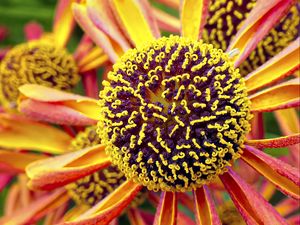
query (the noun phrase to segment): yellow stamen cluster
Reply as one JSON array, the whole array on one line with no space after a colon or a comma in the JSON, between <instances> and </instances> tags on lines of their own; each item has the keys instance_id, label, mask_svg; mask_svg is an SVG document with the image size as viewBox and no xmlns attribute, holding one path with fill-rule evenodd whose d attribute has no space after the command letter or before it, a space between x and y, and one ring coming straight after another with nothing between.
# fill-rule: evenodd
<instances>
[{"instance_id":1,"label":"yellow stamen cluster","mask_svg":"<svg viewBox=\"0 0 300 225\"><path fill-rule=\"evenodd\" d=\"M8 108L14 108L19 94L18 87L24 84L38 84L63 90L70 90L79 80L78 70L73 56L66 52L66 50L58 48L53 44L43 41L34 41L18 45L10 50L1 62L0 67L0 104Z\"/></svg>"},{"instance_id":2,"label":"yellow stamen cluster","mask_svg":"<svg viewBox=\"0 0 300 225\"><path fill-rule=\"evenodd\" d=\"M100 94L101 114L98 131L103 143L107 145L106 152L110 155L112 162L124 172L127 178L146 186L149 190L184 191L199 187L213 180L220 174L226 171L226 166L230 166L232 161L238 158L242 152L244 139L250 128L249 121L250 117L249 102L245 89L244 80L240 78L238 70L234 68L229 56L222 51L202 42L176 36L161 38L138 48L127 51L114 66L108 77L111 82L103 81L104 89Z\"/></svg>"},{"instance_id":3,"label":"yellow stamen cluster","mask_svg":"<svg viewBox=\"0 0 300 225\"><path fill-rule=\"evenodd\" d=\"M203 39L205 42L213 44L215 48L220 48L225 51L227 48L230 42L242 25L243 22L256 4L257 0L233 0L229 1L221 0L211 0L211 3L209 7L209 17L203 33ZM283 18L258 45L256 49L251 54L245 62L241 64L240 69L242 76L246 75L258 67L289 45L288 44L299 36L299 32L300 27L299 23L300 19L300 4L299 2L294 6L292 7L286 17Z\"/></svg>"},{"instance_id":4,"label":"yellow stamen cluster","mask_svg":"<svg viewBox=\"0 0 300 225\"><path fill-rule=\"evenodd\" d=\"M218 208L219 217L221 221L222 225L246 225L246 224L239 212L232 202L227 202L225 203L219 207Z\"/></svg>"},{"instance_id":5,"label":"yellow stamen cluster","mask_svg":"<svg viewBox=\"0 0 300 225\"><path fill-rule=\"evenodd\" d=\"M66 186L69 194L72 198L77 204L82 204L90 206L94 205L103 199L112 192L126 180L126 178L122 172L118 168L114 166L110 166L98 171L79 180ZM70 148L70 149L74 151L100 144L100 139L96 132L97 126L91 126L93 127L88 127L82 132L80 132L72 142ZM140 192L131 204L130 207L135 207L143 203L146 198L145 192Z\"/></svg>"}]
</instances>

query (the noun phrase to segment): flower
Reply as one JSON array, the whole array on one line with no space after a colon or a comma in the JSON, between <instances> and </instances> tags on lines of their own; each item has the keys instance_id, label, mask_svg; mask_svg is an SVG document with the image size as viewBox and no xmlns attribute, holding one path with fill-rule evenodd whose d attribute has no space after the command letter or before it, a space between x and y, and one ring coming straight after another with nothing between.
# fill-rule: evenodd
<instances>
[{"instance_id":1,"label":"flower","mask_svg":"<svg viewBox=\"0 0 300 225\"><path fill-rule=\"evenodd\" d=\"M146 2L124 1L115 0L97 2L89 1L87 6L74 4L74 15L85 31L100 45L115 65L112 72L108 76L110 83L105 82L105 87L101 94L101 116L99 126L99 132L104 142L108 146L106 152L129 179L102 201L82 216L64 224L79 224L108 223L128 205L145 184L149 189L162 190L154 224L175 224L177 212L177 192L193 189L195 204L195 216L197 221L202 224L220 223L207 184L214 177L221 180L243 218L249 223L261 223L268 224L285 223L282 217L250 186L237 175L229 166L231 161L239 157L276 185L280 191L299 200L299 174L297 169L255 148L286 146L299 143L299 133L274 139L252 140L243 137L249 132L250 112L273 111L279 109L299 106L298 81L291 80L265 88L296 70L299 66L297 57L289 57L299 52L297 40L245 78L245 85L236 68L243 62L263 37L281 17L293 2L287 1L258 2L231 43L229 49L226 53L198 40L207 10L207 1L183 1L181 16L183 37L160 38L153 18ZM31 187L35 188L50 189L72 182L109 164L109 160L102 151L89 150L81 151L31 164L27 169ZM207 115L201 114L189 121L188 113L202 104L206 104L203 108L209 110ZM193 180L192 173L185 172L200 165L207 174L197 173L199 182ZM202 149L203 156L208 155L208 160L201 158L200 151L196 152L197 159L190 150L193 143L193 148ZM170 147L167 141L178 130L174 145ZM100 9L108 4L115 14ZM205 124L197 137L198 122ZM222 101L222 95L224 91L229 97L228 101ZM178 69L179 74L173 77L167 74ZM122 35L117 25L121 25L127 38ZM193 142L193 138L201 142L200 148ZM265 28L256 33L259 24ZM278 66L282 68L276 73L272 72ZM231 125L218 127L217 122L223 126L226 122ZM228 117L222 115L223 106ZM170 164L182 159L181 164ZM130 45L136 46L133 50L128 50ZM183 102L172 107L178 100ZM180 143L186 138L189 143ZM197 88L186 88L191 84ZM200 76L192 72L202 72ZM142 144L146 151L138 147ZM210 84L200 88L206 82ZM172 129L168 131L168 122ZM228 165L225 171L223 164ZM212 132L212 140L208 137ZM141 140L150 137L148 141ZM190 10L193 6L196 10ZM197 64L193 64L193 58Z\"/></svg>"}]
</instances>

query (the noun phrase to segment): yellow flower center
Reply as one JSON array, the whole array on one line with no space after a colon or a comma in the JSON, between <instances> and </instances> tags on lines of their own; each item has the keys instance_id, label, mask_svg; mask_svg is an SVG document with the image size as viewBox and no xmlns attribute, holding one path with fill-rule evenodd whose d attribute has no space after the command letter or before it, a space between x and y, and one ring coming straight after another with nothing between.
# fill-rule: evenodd
<instances>
[{"instance_id":1,"label":"yellow flower center","mask_svg":"<svg viewBox=\"0 0 300 225\"><path fill-rule=\"evenodd\" d=\"M19 94L18 87L25 84L38 84L63 90L70 90L79 80L78 70L73 56L68 53L63 49L59 49L53 44L43 41L34 41L18 45L10 50L1 62L0 69L0 104L8 108L14 108Z\"/></svg>"},{"instance_id":2,"label":"yellow flower center","mask_svg":"<svg viewBox=\"0 0 300 225\"><path fill-rule=\"evenodd\" d=\"M122 172L115 166L111 166L100 170L77 181L66 186L68 192L71 197L78 205L83 204L89 206L93 206L103 199L117 188L124 182L126 181L126 178ZM70 148L70 149L74 151L100 144L100 139L96 132L97 126L87 127L83 132L80 132L72 142ZM131 203L130 207L134 207L138 206L144 202L147 196L145 191L141 191Z\"/></svg>"},{"instance_id":3,"label":"yellow flower center","mask_svg":"<svg viewBox=\"0 0 300 225\"><path fill-rule=\"evenodd\" d=\"M124 172L127 178L146 186L151 190L178 191L184 191L199 187L211 181L224 172L231 162L239 157L242 152L244 139L250 128L249 122L250 116L249 103L244 82L240 77L238 70L234 68L229 56L222 51L202 42L176 36L161 38L138 48L128 50L114 66L108 76L111 82L103 82L104 90L100 92L101 118L99 124L99 133L103 143L107 145L106 150L115 165Z\"/></svg>"},{"instance_id":4,"label":"yellow flower center","mask_svg":"<svg viewBox=\"0 0 300 225\"><path fill-rule=\"evenodd\" d=\"M229 202L230 203L225 203L225 204L218 208L219 217L221 221L222 225L246 225L242 217L236 208L233 203Z\"/></svg>"}]
</instances>

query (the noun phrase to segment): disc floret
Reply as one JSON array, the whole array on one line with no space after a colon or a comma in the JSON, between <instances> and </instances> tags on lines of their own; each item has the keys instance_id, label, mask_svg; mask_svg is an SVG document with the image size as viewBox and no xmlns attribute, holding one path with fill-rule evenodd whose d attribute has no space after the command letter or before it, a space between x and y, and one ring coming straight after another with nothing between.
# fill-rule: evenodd
<instances>
[{"instance_id":1,"label":"disc floret","mask_svg":"<svg viewBox=\"0 0 300 225\"><path fill-rule=\"evenodd\" d=\"M218 175L226 171L226 166L230 166L232 161L240 157L245 137L250 128L249 121L250 117L249 103L244 82L240 77L238 70L234 68L229 56L222 51L202 42L176 36L161 38L138 48L128 50L114 66L108 77L111 82L103 82L104 90L100 92L101 118L99 124L99 134L113 163L125 173L126 177L146 186L151 190L178 191L184 191L199 187L213 180Z\"/></svg>"},{"instance_id":2,"label":"disc floret","mask_svg":"<svg viewBox=\"0 0 300 225\"><path fill-rule=\"evenodd\" d=\"M17 99L19 95L18 87L25 84L38 84L62 90L70 91L79 80L77 65L72 55L70 55L65 49L57 48L53 43L41 40L39 41L34 41L18 45L9 51L1 62L0 67L0 102L3 106L12 108L15 107Z\"/></svg>"}]
</instances>

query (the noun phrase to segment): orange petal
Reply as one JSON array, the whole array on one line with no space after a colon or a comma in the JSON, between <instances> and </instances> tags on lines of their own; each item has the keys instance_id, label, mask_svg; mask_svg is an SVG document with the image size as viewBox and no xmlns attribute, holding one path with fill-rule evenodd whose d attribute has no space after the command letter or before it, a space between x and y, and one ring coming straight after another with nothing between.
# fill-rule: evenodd
<instances>
[{"instance_id":1,"label":"orange petal","mask_svg":"<svg viewBox=\"0 0 300 225\"><path fill-rule=\"evenodd\" d=\"M261 187L260 187L259 191L262 196L268 201L270 200L275 193L276 191L276 186L266 180L264 180Z\"/></svg>"},{"instance_id":2,"label":"orange petal","mask_svg":"<svg viewBox=\"0 0 300 225\"><path fill-rule=\"evenodd\" d=\"M62 190L58 190L55 192L44 196L39 198L26 207L16 211L10 216L4 217L1 221L0 219L0 224L32 224L39 219L47 214L48 212L53 210L57 208L66 202L69 198L64 189L60 189Z\"/></svg>"},{"instance_id":3,"label":"orange petal","mask_svg":"<svg viewBox=\"0 0 300 225\"><path fill-rule=\"evenodd\" d=\"M83 5L74 3L72 6L73 13L74 17L77 22L89 37L99 46L104 50L114 64L119 57L119 55L123 54L121 47L117 44L112 42L112 41L105 33L100 30L93 24L88 15L86 7Z\"/></svg>"},{"instance_id":4,"label":"orange petal","mask_svg":"<svg viewBox=\"0 0 300 225\"><path fill-rule=\"evenodd\" d=\"M273 111L279 109L289 108L292 107L296 107L300 105L300 80L296 78L287 82L275 86L262 91L250 96L249 97L251 101L251 110L255 112L255 111L262 112L269 111Z\"/></svg>"},{"instance_id":5,"label":"orange petal","mask_svg":"<svg viewBox=\"0 0 300 225\"><path fill-rule=\"evenodd\" d=\"M298 116L298 115L295 109L285 109L283 110L278 110L274 112L276 118L279 123L280 128L284 135L289 135L295 133L299 133L300 131L300 122Z\"/></svg>"},{"instance_id":6,"label":"orange petal","mask_svg":"<svg viewBox=\"0 0 300 225\"><path fill-rule=\"evenodd\" d=\"M262 40L277 23L286 13L295 1L293 0L279 0L265 1L261 0L263 1L258 1L253 9L247 17L247 18L243 23L243 25L232 41L227 51L230 51L236 48L240 49L239 50L239 54L233 58L235 58L235 66L238 67L248 56L256 47L258 43Z\"/></svg>"},{"instance_id":7,"label":"orange petal","mask_svg":"<svg viewBox=\"0 0 300 225\"><path fill-rule=\"evenodd\" d=\"M36 122L31 121L25 117L9 114L0 113L0 146L4 148L21 149L28 149L56 154L60 154L68 151L68 147L71 141L71 137L67 134L61 130L51 126L44 124Z\"/></svg>"},{"instance_id":8,"label":"orange petal","mask_svg":"<svg viewBox=\"0 0 300 225\"><path fill-rule=\"evenodd\" d=\"M33 189L37 189L50 190L60 186L62 186L72 182L80 178L90 174L102 168L107 167L110 163L109 159L105 153L105 146L101 145L98 145L81 150L63 155L43 160L38 161L31 164L26 168L26 172L28 176L31 180L29 182L29 186Z\"/></svg>"},{"instance_id":9,"label":"orange petal","mask_svg":"<svg viewBox=\"0 0 300 225\"><path fill-rule=\"evenodd\" d=\"M252 139L263 139L264 137L264 128L263 113L253 113L253 117L251 121L251 130L250 134L249 134Z\"/></svg>"},{"instance_id":10,"label":"orange petal","mask_svg":"<svg viewBox=\"0 0 300 225\"><path fill-rule=\"evenodd\" d=\"M63 216L63 218L61 218L60 223L62 223L64 221L70 220L74 219L78 217L85 212L90 208L88 205L78 205L74 206L71 210L70 208Z\"/></svg>"},{"instance_id":11,"label":"orange petal","mask_svg":"<svg viewBox=\"0 0 300 225\"><path fill-rule=\"evenodd\" d=\"M274 208L255 191L254 191L253 187L249 185L244 181L234 172L229 168L229 171L220 176L220 177L230 196L232 200L247 224L268 224L273 225L286 224L285 220L279 215Z\"/></svg>"},{"instance_id":12,"label":"orange petal","mask_svg":"<svg viewBox=\"0 0 300 225\"><path fill-rule=\"evenodd\" d=\"M221 223L217 212L215 206L208 189L205 185L202 187L197 189L193 191L195 206L195 214L196 220L198 225L221 225Z\"/></svg>"},{"instance_id":13,"label":"orange petal","mask_svg":"<svg viewBox=\"0 0 300 225\"><path fill-rule=\"evenodd\" d=\"M21 93L19 100L19 110L25 114L32 117L33 119L42 120L55 123L61 124L76 125L85 125L94 124L98 118L99 114L99 107L96 99L86 97L61 91L55 89L33 84L22 85L19 89Z\"/></svg>"},{"instance_id":14,"label":"orange petal","mask_svg":"<svg viewBox=\"0 0 300 225\"><path fill-rule=\"evenodd\" d=\"M67 225L92 225L96 224L107 225L111 221L122 213L122 212L135 197L142 187L138 184L134 183L129 180L126 181L103 200L89 210L73 221L61 223Z\"/></svg>"},{"instance_id":15,"label":"orange petal","mask_svg":"<svg viewBox=\"0 0 300 225\"><path fill-rule=\"evenodd\" d=\"M147 20L147 16L145 13L145 9L142 8L143 5L137 1L131 0L111 0L111 6L116 16L119 23L135 46L154 40L155 37L150 26Z\"/></svg>"},{"instance_id":16,"label":"orange petal","mask_svg":"<svg viewBox=\"0 0 300 225\"><path fill-rule=\"evenodd\" d=\"M299 60L300 50L299 46L300 38L299 38L293 42L286 48L277 55L248 75L245 79L248 92L250 92L266 86L279 80L291 74L298 69L300 64Z\"/></svg>"},{"instance_id":17,"label":"orange petal","mask_svg":"<svg viewBox=\"0 0 300 225\"><path fill-rule=\"evenodd\" d=\"M187 194L189 193L183 193L179 192L178 194L177 192L177 197L179 202L190 210L193 211L194 209L194 202L190 195Z\"/></svg>"},{"instance_id":18,"label":"orange petal","mask_svg":"<svg viewBox=\"0 0 300 225\"><path fill-rule=\"evenodd\" d=\"M179 211L177 213L177 225L196 225L194 221L189 217L183 213Z\"/></svg>"},{"instance_id":19,"label":"orange petal","mask_svg":"<svg viewBox=\"0 0 300 225\"><path fill-rule=\"evenodd\" d=\"M153 12L153 13L155 16L158 24L161 29L170 32L175 33L179 33L180 31L180 20L163 11L156 8L152 8Z\"/></svg>"},{"instance_id":20,"label":"orange petal","mask_svg":"<svg viewBox=\"0 0 300 225\"><path fill-rule=\"evenodd\" d=\"M103 49L102 49L99 47L94 47L88 51L84 56L80 58L78 62L78 66L81 67L91 62L96 59L102 55L103 55Z\"/></svg>"},{"instance_id":21,"label":"orange petal","mask_svg":"<svg viewBox=\"0 0 300 225\"><path fill-rule=\"evenodd\" d=\"M287 164L280 160L267 155L261 151L247 145L242 155L242 159L256 170L263 176L275 185L279 189L284 193L296 199L300 199L299 187L300 183L300 174L298 169Z\"/></svg>"},{"instance_id":22,"label":"orange petal","mask_svg":"<svg viewBox=\"0 0 300 225\"><path fill-rule=\"evenodd\" d=\"M13 152L11 151L0 150L0 171L7 173L13 173L11 174L17 173L21 173L25 172L25 167L29 164L35 161L46 158L46 157L47 156L30 153Z\"/></svg>"},{"instance_id":23,"label":"orange petal","mask_svg":"<svg viewBox=\"0 0 300 225\"><path fill-rule=\"evenodd\" d=\"M102 54L101 56L87 64L79 68L79 71L82 73L90 70L99 68L108 62L109 59L107 55L106 54Z\"/></svg>"},{"instance_id":24,"label":"orange petal","mask_svg":"<svg viewBox=\"0 0 300 225\"><path fill-rule=\"evenodd\" d=\"M201 37L202 31L206 23L207 15L208 17L208 12L209 0L183 0L181 6L181 11L180 15L181 19L181 30L182 36L187 37L189 37L195 40L197 40Z\"/></svg>"},{"instance_id":25,"label":"orange petal","mask_svg":"<svg viewBox=\"0 0 300 225\"><path fill-rule=\"evenodd\" d=\"M267 148L278 148L285 147L293 145L298 144L300 143L300 133L291 135L287 136L283 136L278 138L267 139L255 140L247 140L246 143L247 144L255 147L260 149Z\"/></svg>"},{"instance_id":26,"label":"orange petal","mask_svg":"<svg viewBox=\"0 0 300 225\"><path fill-rule=\"evenodd\" d=\"M281 215L285 217L292 213L293 212L299 209L299 201L293 200L295 199L286 198L280 201L280 202L276 204L275 208L280 214Z\"/></svg>"},{"instance_id":27,"label":"orange petal","mask_svg":"<svg viewBox=\"0 0 300 225\"><path fill-rule=\"evenodd\" d=\"M58 1L56 9L54 22L53 27L53 31L55 39L55 44L60 47L64 47L66 44L70 36L75 24L71 9L72 0L61 0L59 1Z\"/></svg>"},{"instance_id":28,"label":"orange petal","mask_svg":"<svg viewBox=\"0 0 300 225\"><path fill-rule=\"evenodd\" d=\"M158 207L157 207L154 221L153 225L175 225L177 220L177 199L176 192L162 192L160 199L160 201Z\"/></svg>"},{"instance_id":29,"label":"orange petal","mask_svg":"<svg viewBox=\"0 0 300 225\"><path fill-rule=\"evenodd\" d=\"M131 225L147 225L139 211L139 209L135 208L130 208L128 211L127 215Z\"/></svg>"}]
</instances>

